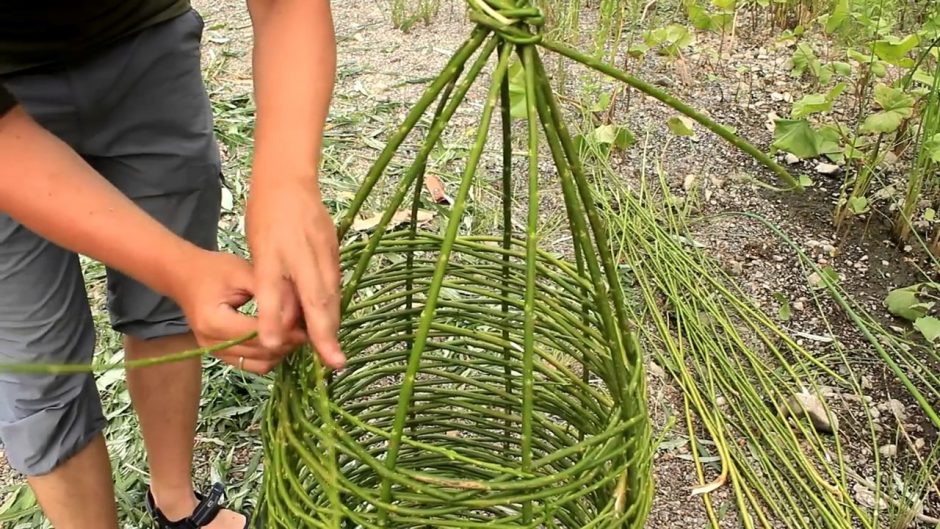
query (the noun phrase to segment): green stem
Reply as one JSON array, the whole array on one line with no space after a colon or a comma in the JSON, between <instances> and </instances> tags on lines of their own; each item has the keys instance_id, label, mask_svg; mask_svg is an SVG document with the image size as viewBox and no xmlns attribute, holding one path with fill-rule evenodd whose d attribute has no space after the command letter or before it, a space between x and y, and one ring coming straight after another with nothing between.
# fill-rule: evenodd
<instances>
[{"instance_id":1,"label":"green stem","mask_svg":"<svg viewBox=\"0 0 940 529\"><path fill-rule=\"evenodd\" d=\"M428 88L408 114L402 124L391 138L375 162L371 167L350 206L338 226L338 239L343 239L359 213L366 200L385 171L398 149L411 131L417 124L424 113L450 81L457 77L463 65L482 44L488 32L477 29L452 57L441 73Z\"/></svg>"},{"instance_id":2,"label":"green stem","mask_svg":"<svg viewBox=\"0 0 940 529\"><path fill-rule=\"evenodd\" d=\"M425 163L445 126L461 103L499 42L494 36L484 47L458 88L454 96L437 123L433 124L424 143L412 165L406 173L387 205L365 248L358 256L358 261L350 278L344 286L344 292L341 304L341 312L345 312L367 269L372 257L382 241L385 231L414 182L421 167ZM455 73L462 65L461 64L451 66Z\"/></svg>"},{"instance_id":3,"label":"green stem","mask_svg":"<svg viewBox=\"0 0 940 529\"><path fill-rule=\"evenodd\" d=\"M120 362L81 364L53 364L31 363L0 363L0 373L23 374L48 374L52 375L94 373L100 373L110 371L137 369L178 362L213 354L218 353L256 338L256 332L247 335L213 345L161 356Z\"/></svg>"},{"instance_id":4,"label":"green stem","mask_svg":"<svg viewBox=\"0 0 940 529\"><path fill-rule=\"evenodd\" d=\"M458 193L449 217L446 234L442 243L438 260L421 317L415 341L408 358L408 363L401 389L385 463L389 470L395 470L407 415L422 354L427 343L451 252L458 234L470 189L485 145L493 112L498 98L500 85L508 67L509 52L504 48L493 76L493 82L483 112L475 145L471 151ZM391 498L391 481L383 480L380 494L383 502L389 502ZM380 513L380 523L383 527L387 524L388 510L384 509Z\"/></svg>"},{"instance_id":5,"label":"green stem","mask_svg":"<svg viewBox=\"0 0 940 529\"><path fill-rule=\"evenodd\" d=\"M522 48L525 85L528 132L528 204L526 238L526 282L524 308L524 345L522 377L523 402L521 447L522 471L527 472L531 471L532 447L533 391L535 312L536 270L538 235L539 192L538 181L539 176L538 155L539 140L538 131L539 122L536 105L536 81L535 50L531 44ZM527 524L532 522L533 508L531 501L523 504L523 522Z\"/></svg>"},{"instance_id":6,"label":"green stem","mask_svg":"<svg viewBox=\"0 0 940 529\"><path fill-rule=\"evenodd\" d=\"M511 272L509 265L511 258L508 252L512 247L512 235L513 231L512 220L512 123L510 86L508 76L502 79L500 91L500 103L502 138L502 199L503 215L502 222L503 234L502 247L507 252L503 254L503 286L502 295L505 299L501 304L502 312L508 319L509 309L508 299L511 293L509 283ZM506 364L504 368L506 394L512 394L512 371L509 361L511 353L508 345L504 352L504 360ZM503 340L509 342L510 329L506 327L503 331ZM507 437L512 427L511 421L507 421L506 427ZM510 413L508 406L505 412ZM507 442L506 449L510 447Z\"/></svg>"},{"instance_id":7,"label":"green stem","mask_svg":"<svg viewBox=\"0 0 940 529\"><path fill-rule=\"evenodd\" d=\"M573 60L625 83L660 101L691 118L710 131L721 137L733 145L751 156L773 172L790 187L796 189L802 189L800 183L781 166L767 155L726 128L684 102L652 85L621 70L560 43L544 39L539 43L543 47L556 52Z\"/></svg>"}]
</instances>

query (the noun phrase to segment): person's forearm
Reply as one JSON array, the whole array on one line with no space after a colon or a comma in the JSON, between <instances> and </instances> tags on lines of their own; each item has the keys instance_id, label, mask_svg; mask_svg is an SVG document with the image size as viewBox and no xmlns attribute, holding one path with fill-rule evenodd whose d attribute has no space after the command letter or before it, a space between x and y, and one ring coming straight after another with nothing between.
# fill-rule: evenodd
<instances>
[{"instance_id":1,"label":"person's forearm","mask_svg":"<svg viewBox=\"0 0 940 529\"><path fill-rule=\"evenodd\" d=\"M0 212L6 213L32 231L64 248L92 257L140 281L163 294L175 297L176 291L183 287L176 281L187 261L199 255L199 249L175 235L152 218L116 189L65 144L35 122L18 106L0 119Z\"/></svg>"},{"instance_id":2,"label":"person's forearm","mask_svg":"<svg viewBox=\"0 0 940 529\"><path fill-rule=\"evenodd\" d=\"M306 183L318 189L316 180L322 145L322 136L334 86L336 66L336 44L329 0L247 0L255 35L253 63L257 110L255 134L254 178L289 178L314 179Z\"/></svg>"}]
</instances>

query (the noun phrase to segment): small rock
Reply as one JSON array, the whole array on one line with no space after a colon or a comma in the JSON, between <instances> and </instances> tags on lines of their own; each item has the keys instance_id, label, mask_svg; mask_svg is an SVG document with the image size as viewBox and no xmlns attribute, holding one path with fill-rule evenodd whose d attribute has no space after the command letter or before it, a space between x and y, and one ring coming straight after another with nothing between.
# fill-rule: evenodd
<instances>
[{"instance_id":1,"label":"small rock","mask_svg":"<svg viewBox=\"0 0 940 529\"><path fill-rule=\"evenodd\" d=\"M650 361L649 363L648 370L649 374L659 378L665 378L666 374L663 368L655 362Z\"/></svg>"},{"instance_id":2,"label":"small rock","mask_svg":"<svg viewBox=\"0 0 940 529\"><path fill-rule=\"evenodd\" d=\"M826 243L821 245L821 250L828 255L832 257L836 257L837 251L836 247L830 244Z\"/></svg>"},{"instance_id":3,"label":"small rock","mask_svg":"<svg viewBox=\"0 0 940 529\"><path fill-rule=\"evenodd\" d=\"M685 177L683 184L683 190L687 191L691 190L695 183L697 178L695 174L690 174Z\"/></svg>"},{"instance_id":4,"label":"small rock","mask_svg":"<svg viewBox=\"0 0 940 529\"><path fill-rule=\"evenodd\" d=\"M726 399L722 396L718 396L715 401L716 406L723 406L727 403Z\"/></svg>"},{"instance_id":5,"label":"small rock","mask_svg":"<svg viewBox=\"0 0 940 529\"><path fill-rule=\"evenodd\" d=\"M792 306L793 310L798 311L803 311L805 307L804 308L804 303L801 301L796 301L792 303Z\"/></svg>"},{"instance_id":6,"label":"small rock","mask_svg":"<svg viewBox=\"0 0 940 529\"><path fill-rule=\"evenodd\" d=\"M825 163L819 163L815 169L817 173L827 175L835 175L839 173L841 169L838 165Z\"/></svg>"},{"instance_id":7,"label":"small rock","mask_svg":"<svg viewBox=\"0 0 940 529\"><path fill-rule=\"evenodd\" d=\"M793 165L800 162L800 158L795 155L791 153L787 153L785 157L785 162L790 165Z\"/></svg>"},{"instance_id":8,"label":"small rock","mask_svg":"<svg viewBox=\"0 0 940 529\"><path fill-rule=\"evenodd\" d=\"M785 97L784 95L778 92L772 92L770 95L771 100L777 102L782 101L786 98Z\"/></svg>"},{"instance_id":9,"label":"small rock","mask_svg":"<svg viewBox=\"0 0 940 529\"><path fill-rule=\"evenodd\" d=\"M831 434L838 430L838 420L834 413L828 413L822 401L817 396L807 393L798 393L787 399L784 409L780 410L785 419L790 416L804 416L809 418L814 428L819 432Z\"/></svg>"},{"instance_id":10,"label":"small rock","mask_svg":"<svg viewBox=\"0 0 940 529\"><path fill-rule=\"evenodd\" d=\"M862 376L861 379L861 387L864 389L872 389L873 385L871 378L872 377L866 376Z\"/></svg>"},{"instance_id":11,"label":"small rock","mask_svg":"<svg viewBox=\"0 0 940 529\"><path fill-rule=\"evenodd\" d=\"M897 445L893 444L888 444L879 448L879 453L884 457L889 458L894 458L897 454Z\"/></svg>"},{"instance_id":12,"label":"small rock","mask_svg":"<svg viewBox=\"0 0 940 529\"><path fill-rule=\"evenodd\" d=\"M863 485L856 483L853 487L853 491L855 494L856 500L862 505L866 507L871 508L875 506L875 494ZM882 510L887 508L887 504L884 497L880 497L878 503L878 508Z\"/></svg>"},{"instance_id":13,"label":"small rock","mask_svg":"<svg viewBox=\"0 0 940 529\"><path fill-rule=\"evenodd\" d=\"M674 86L674 83L670 78L663 76L655 79L655 84L665 87L670 87Z\"/></svg>"},{"instance_id":14,"label":"small rock","mask_svg":"<svg viewBox=\"0 0 940 529\"><path fill-rule=\"evenodd\" d=\"M731 274L735 275L739 275L743 273L743 264L738 261L732 261L730 264L730 270Z\"/></svg>"},{"instance_id":15,"label":"small rock","mask_svg":"<svg viewBox=\"0 0 940 529\"><path fill-rule=\"evenodd\" d=\"M925 444L925 440L922 438L916 438L913 443L915 449L920 450L924 448Z\"/></svg>"},{"instance_id":16,"label":"small rock","mask_svg":"<svg viewBox=\"0 0 940 529\"><path fill-rule=\"evenodd\" d=\"M877 408L873 408L869 410L872 420L877 420L879 419L881 414L879 410Z\"/></svg>"},{"instance_id":17,"label":"small rock","mask_svg":"<svg viewBox=\"0 0 940 529\"><path fill-rule=\"evenodd\" d=\"M886 411L890 411L892 413L897 417L899 421L904 421L907 417L905 406L903 403L896 399L889 399L885 404Z\"/></svg>"}]
</instances>

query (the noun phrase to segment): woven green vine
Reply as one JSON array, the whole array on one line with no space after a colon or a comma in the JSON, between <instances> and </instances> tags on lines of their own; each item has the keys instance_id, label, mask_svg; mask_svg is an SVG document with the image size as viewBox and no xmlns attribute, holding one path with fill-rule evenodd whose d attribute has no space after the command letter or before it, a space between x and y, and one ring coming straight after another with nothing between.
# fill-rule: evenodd
<instances>
[{"instance_id":1,"label":"woven green vine","mask_svg":"<svg viewBox=\"0 0 940 529\"><path fill-rule=\"evenodd\" d=\"M799 185L770 158L694 109L643 82L559 44L542 40L540 12L523 1L469 0L470 13L477 26L407 116L369 172L339 228L345 281L341 341L350 361L345 372L329 376L311 353L296 356L280 371L263 429L267 460L263 493L264 519L268 528L500 527L637 528L643 527L652 499L650 434L641 354L630 329L616 265L575 148L550 87L537 47L547 48L621 80L684 113L758 159L795 188ZM494 62L480 122L443 235L418 230L415 219L406 231L387 232L392 218L410 196L413 219L417 217L427 160L446 126L489 61ZM502 114L503 234L491 237L469 237L459 232L495 112ZM528 156L526 233L513 233L512 211L513 167L508 70L512 56L518 56L525 74ZM539 154L544 140L561 186L573 248L573 264L539 250ZM420 148L383 208L382 220L364 241L347 232L405 139L436 101L436 108Z\"/></svg>"},{"instance_id":2,"label":"woven green vine","mask_svg":"<svg viewBox=\"0 0 940 529\"><path fill-rule=\"evenodd\" d=\"M341 265L345 275L340 338L349 363L341 373L327 373L310 351L293 355L279 370L262 428L266 460L260 515L268 529L485 527L642 528L652 502L651 444L641 352L631 331L617 267L575 148L545 74L538 48L548 49L629 84L685 114L764 164L794 189L800 186L780 165L724 127L653 86L558 43L541 38L542 15L524 0L468 0L476 28L417 102L368 173L337 231L343 243ZM419 229L416 222L427 161L447 124L490 61L489 94L443 235ZM461 235L459 230L495 112L501 113L503 233L489 237ZM548 151L562 192L573 247L571 263L539 249L539 154ZM404 141L436 102L436 109L417 153L385 204L381 221L366 239L348 231ZM528 174L514 174L508 67L517 55L525 74ZM4 372L62 373L145 367L211 353L242 342L250 335L210 348L120 365L0 365ZM513 179L524 177L527 184L525 233L512 230ZM388 232L393 217L410 197L413 221L407 230Z\"/></svg>"},{"instance_id":3,"label":"woven green vine","mask_svg":"<svg viewBox=\"0 0 940 529\"><path fill-rule=\"evenodd\" d=\"M345 371L327 375L313 354L295 355L279 373L263 430L266 458L263 500L266 528L415 527L642 527L651 503L650 438L641 355L629 328L618 273L569 133L563 123L537 51L543 19L537 9L490 0L469 2L477 28L419 100L371 169L339 228L345 281L341 341L349 360ZM446 126L489 61L495 61L478 129L443 234L424 232L413 222L405 231L386 231L395 213L410 198L412 211L418 208L427 159ZM465 209L495 113L500 112L503 125L503 233L489 238L460 235ZM557 169L575 249L573 264L557 259L539 249L539 155L543 137ZM347 232L405 138L436 101L436 110L417 154L384 206L384 217L371 235L361 241ZM524 67L527 108L528 175L513 175L508 66L516 54ZM512 232L512 179L524 176L528 184L526 233Z\"/></svg>"}]
</instances>

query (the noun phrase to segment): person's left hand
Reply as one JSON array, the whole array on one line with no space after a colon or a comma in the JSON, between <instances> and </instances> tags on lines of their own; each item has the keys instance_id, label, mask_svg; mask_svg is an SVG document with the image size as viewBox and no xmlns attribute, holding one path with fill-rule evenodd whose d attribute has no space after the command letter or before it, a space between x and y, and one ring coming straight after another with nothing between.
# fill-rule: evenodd
<instances>
[{"instance_id":1,"label":"person's left hand","mask_svg":"<svg viewBox=\"0 0 940 529\"><path fill-rule=\"evenodd\" d=\"M336 230L314 180L282 178L255 179L248 199L246 225L248 241L254 265L256 299L259 315L259 338L264 347L277 348L286 342L292 328L298 327L301 316L311 343L326 366L337 370L346 363L338 341L341 278Z\"/></svg>"}]
</instances>

